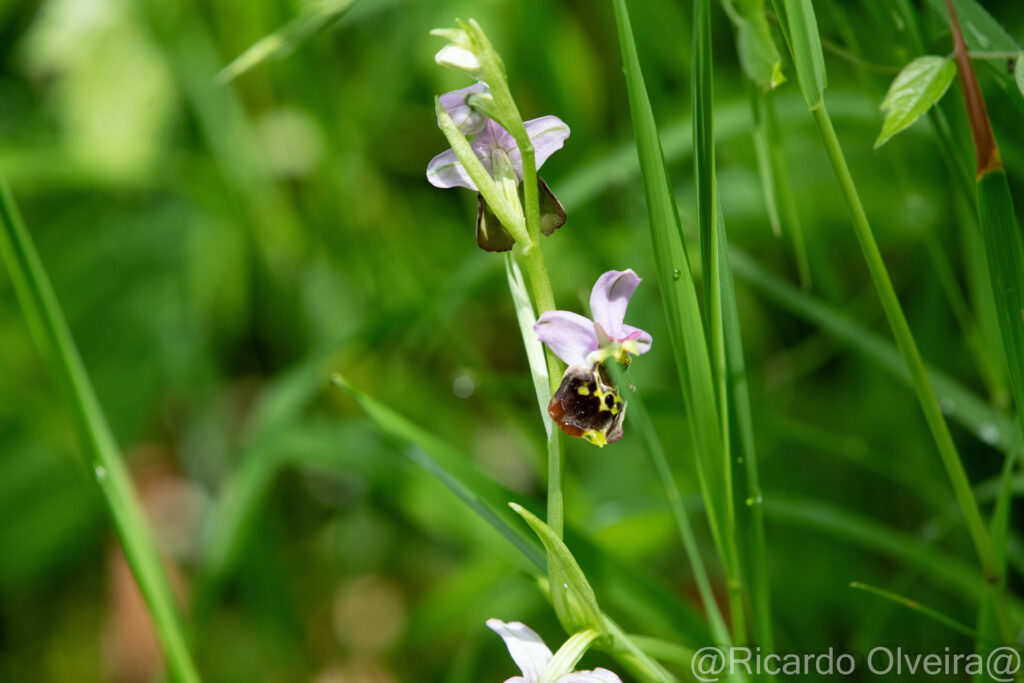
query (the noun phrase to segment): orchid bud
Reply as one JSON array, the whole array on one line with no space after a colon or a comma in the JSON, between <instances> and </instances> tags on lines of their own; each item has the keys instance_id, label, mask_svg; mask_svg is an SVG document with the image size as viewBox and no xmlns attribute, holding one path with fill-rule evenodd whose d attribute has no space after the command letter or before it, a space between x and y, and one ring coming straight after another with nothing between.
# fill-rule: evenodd
<instances>
[{"instance_id":1,"label":"orchid bud","mask_svg":"<svg viewBox=\"0 0 1024 683\"><path fill-rule=\"evenodd\" d=\"M467 32L461 29L433 29L430 34L449 40L449 43L436 53L435 58L436 63L465 73L480 81L482 76L481 64L477 52L476 47Z\"/></svg>"}]
</instances>

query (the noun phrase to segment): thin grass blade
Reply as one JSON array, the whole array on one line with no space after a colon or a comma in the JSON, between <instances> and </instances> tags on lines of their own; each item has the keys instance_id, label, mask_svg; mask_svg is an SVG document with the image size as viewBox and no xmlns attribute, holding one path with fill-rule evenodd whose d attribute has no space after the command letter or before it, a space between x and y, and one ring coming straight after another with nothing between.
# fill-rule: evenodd
<instances>
[{"instance_id":1,"label":"thin grass blade","mask_svg":"<svg viewBox=\"0 0 1024 683\"><path fill-rule=\"evenodd\" d=\"M55 381L66 391L72 402L72 411L80 429L90 464L112 519L120 544L149 611L171 673L175 679L184 683L199 682L199 677L185 642L176 607L164 569L131 479L49 279L30 235L22 220L6 182L0 180L0 251L36 340L48 363Z\"/></svg>"},{"instance_id":2,"label":"thin grass blade","mask_svg":"<svg viewBox=\"0 0 1024 683\"><path fill-rule=\"evenodd\" d=\"M702 317L690 271L678 213L650 102L648 97L624 0L614 0L615 13L640 164L649 214L651 234L669 333L669 341L674 353L686 410L690 418L693 449L713 537L724 565L729 566L730 562L726 529L732 513L723 458L721 427Z\"/></svg>"},{"instance_id":3,"label":"thin grass blade","mask_svg":"<svg viewBox=\"0 0 1024 683\"><path fill-rule=\"evenodd\" d=\"M266 61L283 59L292 53L301 43L338 20L346 13L356 0L319 0L308 3L302 14L275 31L258 40L227 65L217 76L217 83L226 84Z\"/></svg>"},{"instance_id":4,"label":"thin grass blade","mask_svg":"<svg viewBox=\"0 0 1024 683\"><path fill-rule=\"evenodd\" d=\"M976 631L968 626L946 615L909 598L875 586L860 582L851 582L849 587L871 593L900 605L931 619L969 638L975 639L979 636Z\"/></svg>"}]
</instances>

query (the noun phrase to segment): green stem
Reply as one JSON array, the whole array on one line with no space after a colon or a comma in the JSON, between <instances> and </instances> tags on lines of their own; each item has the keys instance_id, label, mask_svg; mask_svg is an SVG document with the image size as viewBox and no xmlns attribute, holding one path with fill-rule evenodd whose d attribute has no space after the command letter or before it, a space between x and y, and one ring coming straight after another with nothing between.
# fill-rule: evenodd
<instances>
[{"instance_id":1,"label":"green stem","mask_svg":"<svg viewBox=\"0 0 1024 683\"><path fill-rule=\"evenodd\" d=\"M547 439L548 473L547 523L559 538L562 538L564 522L564 439L561 429L554 427L549 430ZM547 268L540 245L537 243L521 251L538 314L555 309L554 299ZM562 362L545 345L545 355L552 396L560 384L563 370ZM551 420L548 415L542 413L542 419ZM524 169L527 167L524 155Z\"/></svg>"},{"instance_id":2,"label":"green stem","mask_svg":"<svg viewBox=\"0 0 1024 683\"><path fill-rule=\"evenodd\" d=\"M855 232L888 321L910 374L912 383L967 525L987 584L992 587L999 585L1001 572L995 557L990 537L981 515L968 478L962 464L925 367L876 242L827 110L822 101L812 111L844 196L851 210ZM1000 609L1005 611L1005 604Z\"/></svg>"},{"instance_id":3,"label":"green stem","mask_svg":"<svg viewBox=\"0 0 1024 683\"><path fill-rule=\"evenodd\" d=\"M4 224L0 236L0 249L36 341L50 362L55 378L70 394L75 416L92 457L92 468L111 516L121 547L149 610L172 675L183 683L199 682L199 677L187 649L169 584L129 475L51 284L29 234L25 227L6 182L0 180L0 220Z\"/></svg>"},{"instance_id":4,"label":"green stem","mask_svg":"<svg viewBox=\"0 0 1024 683\"><path fill-rule=\"evenodd\" d=\"M643 652L658 660L679 665L688 670L691 665L695 651L677 643L653 637L635 634L628 634L628 638Z\"/></svg>"}]
</instances>

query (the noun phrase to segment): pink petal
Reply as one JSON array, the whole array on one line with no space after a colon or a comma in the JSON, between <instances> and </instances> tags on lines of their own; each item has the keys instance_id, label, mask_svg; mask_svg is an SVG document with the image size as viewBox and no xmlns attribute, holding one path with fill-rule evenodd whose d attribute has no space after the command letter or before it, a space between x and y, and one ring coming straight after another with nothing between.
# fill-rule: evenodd
<instances>
[{"instance_id":1,"label":"pink petal","mask_svg":"<svg viewBox=\"0 0 1024 683\"><path fill-rule=\"evenodd\" d=\"M539 170L543 164L553 153L562 148L564 141L570 136L570 129L562 120L555 116L550 115L524 122L527 134L533 144L536 168ZM512 146L505 147L516 170L520 177L523 177L522 156L513 139ZM506 133L510 138L510 134Z\"/></svg>"},{"instance_id":2,"label":"pink petal","mask_svg":"<svg viewBox=\"0 0 1024 683\"><path fill-rule=\"evenodd\" d=\"M462 164L458 160L453 150L449 149L436 156L429 162L426 173L429 182L436 187L441 188L462 187L473 190L477 190L476 185L469 176Z\"/></svg>"},{"instance_id":3,"label":"pink petal","mask_svg":"<svg viewBox=\"0 0 1024 683\"><path fill-rule=\"evenodd\" d=\"M594 285L590 300L591 312L594 318L594 322L598 324L613 338L619 339L625 336L623 322L628 304L630 299L641 280L631 268L624 271L609 271L603 274Z\"/></svg>"},{"instance_id":4,"label":"pink petal","mask_svg":"<svg viewBox=\"0 0 1024 683\"><path fill-rule=\"evenodd\" d=\"M461 132L468 135L479 132L484 126L488 120L486 116L475 111L466 104L466 98L471 94L488 93L487 83L479 82L471 86L443 94L438 99Z\"/></svg>"},{"instance_id":5,"label":"pink petal","mask_svg":"<svg viewBox=\"0 0 1024 683\"><path fill-rule=\"evenodd\" d=\"M616 341L636 340L638 347L638 353L643 354L650 350L652 343L652 338L650 334L643 330L627 325L623 325L624 336Z\"/></svg>"},{"instance_id":6,"label":"pink petal","mask_svg":"<svg viewBox=\"0 0 1024 683\"><path fill-rule=\"evenodd\" d=\"M533 329L540 340L546 344L560 358L570 366L583 363L587 355L598 348L598 342L593 322L580 315L565 311L549 311L542 314Z\"/></svg>"}]
</instances>

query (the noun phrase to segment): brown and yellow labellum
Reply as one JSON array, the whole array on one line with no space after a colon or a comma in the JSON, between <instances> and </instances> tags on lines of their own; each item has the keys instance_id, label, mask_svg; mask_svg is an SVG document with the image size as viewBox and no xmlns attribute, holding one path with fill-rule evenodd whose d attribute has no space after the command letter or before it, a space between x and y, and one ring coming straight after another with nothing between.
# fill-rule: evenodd
<instances>
[{"instance_id":1,"label":"brown and yellow labellum","mask_svg":"<svg viewBox=\"0 0 1024 683\"><path fill-rule=\"evenodd\" d=\"M616 387L604 379L599 364L589 367L582 365L573 365L566 370L561 384L549 403L548 412L553 421L568 435L585 439L598 447L621 440L623 433L622 423L626 406Z\"/></svg>"}]
</instances>

